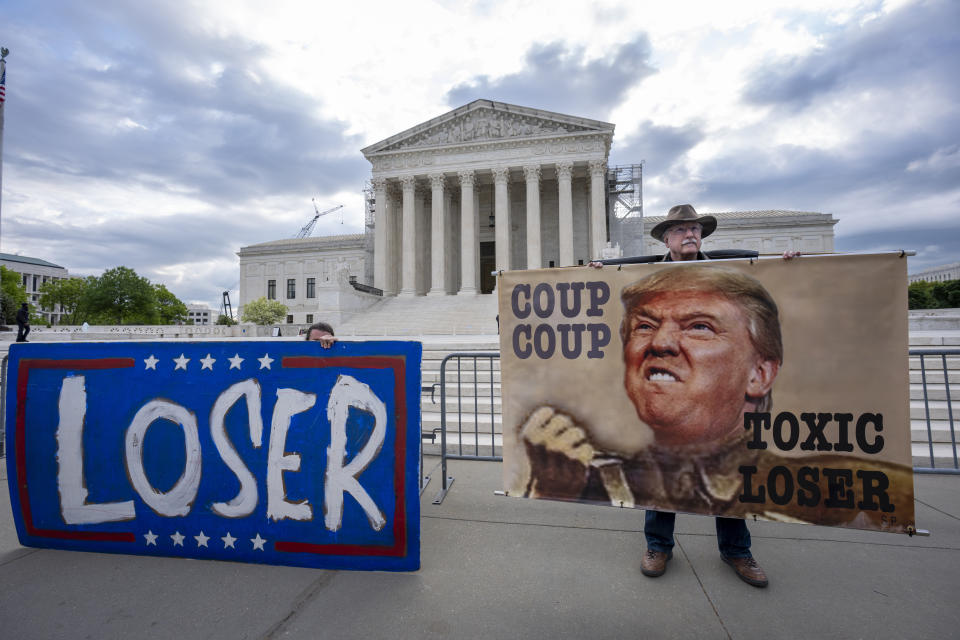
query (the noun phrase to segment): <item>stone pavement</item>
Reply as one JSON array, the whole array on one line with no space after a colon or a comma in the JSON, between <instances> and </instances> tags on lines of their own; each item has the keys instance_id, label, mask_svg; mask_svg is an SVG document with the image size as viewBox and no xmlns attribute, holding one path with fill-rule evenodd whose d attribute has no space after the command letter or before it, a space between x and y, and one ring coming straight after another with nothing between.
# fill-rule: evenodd
<instances>
[{"instance_id":1,"label":"stone pavement","mask_svg":"<svg viewBox=\"0 0 960 640\"><path fill-rule=\"evenodd\" d=\"M448 472L457 479L442 505L431 504L441 482L436 458L427 458L426 467L434 478L422 496L422 569L415 573L328 571L222 562L32 549L18 545L4 480L0 494L0 638L178 638L498 638L894 638L956 638L960 624L957 589L960 584L960 476L916 476L917 520L932 536L920 537L778 523L752 523L754 553L772 579L764 591L741 582L718 556L711 518L680 515L675 555L665 576L653 580L640 575L642 512L494 496L500 483L498 463L454 461Z\"/></svg>"}]
</instances>

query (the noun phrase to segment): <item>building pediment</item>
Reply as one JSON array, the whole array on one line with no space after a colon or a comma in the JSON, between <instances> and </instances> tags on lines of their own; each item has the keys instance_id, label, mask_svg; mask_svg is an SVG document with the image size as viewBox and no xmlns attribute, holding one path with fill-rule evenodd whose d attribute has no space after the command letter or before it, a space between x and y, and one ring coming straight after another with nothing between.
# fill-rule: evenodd
<instances>
[{"instance_id":1,"label":"building pediment","mask_svg":"<svg viewBox=\"0 0 960 640\"><path fill-rule=\"evenodd\" d=\"M428 148L450 148L487 142L532 140L594 133L612 135L614 128L613 124L535 109L485 100L477 100L466 105L379 142L362 150L365 156L408 151L417 151Z\"/></svg>"}]
</instances>

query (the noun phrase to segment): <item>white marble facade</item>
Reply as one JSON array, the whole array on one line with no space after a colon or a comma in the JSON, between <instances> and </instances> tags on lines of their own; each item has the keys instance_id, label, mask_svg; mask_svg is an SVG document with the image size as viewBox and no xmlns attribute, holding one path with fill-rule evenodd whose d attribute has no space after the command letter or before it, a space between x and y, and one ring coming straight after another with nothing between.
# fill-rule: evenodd
<instances>
[{"instance_id":1,"label":"white marble facade","mask_svg":"<svg viewBox=\"0 0 960 640\"><path fill-rule=\"evenodd\" d=\"M614 130L613 124L486 100L477 100L361 150L371 165L375 195L374 252L374 285L388 295L436 295L489 293L493 288L492 271L582 264L599 255L606 241L605 173Z\"/></svg>"},{"instance_id":2,"label":"white marble facade","mask_svg":"<svg viewBox=\"0 0 960 640\"><path fill-rule=\"evenodd\" d=\"M361 278L364 271L364 234L338 236L314 237L278 240L242 247L238 253L240 260L239 305L238 311L241 316L244 304L261 297L278 300L288 307L287 323L308 324L322 320L339 319L341 281L353 277Z\"/></svg>"}]
</instances>

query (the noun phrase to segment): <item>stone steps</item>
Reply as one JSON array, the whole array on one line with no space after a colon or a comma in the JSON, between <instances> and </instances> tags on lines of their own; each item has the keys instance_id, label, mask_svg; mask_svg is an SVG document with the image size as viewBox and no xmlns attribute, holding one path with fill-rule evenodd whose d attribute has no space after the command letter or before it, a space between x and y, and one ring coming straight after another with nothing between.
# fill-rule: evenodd
<instances>
[{"instance_id":1,"label":"stone steps","mask_svg":"<svg viewBox=\"0 0 960 640\"><path fill-rule=\"evenodd\" d=\"M377 301L369 308L348 316L336 329L338 336L428 336L497 335L497 296L493 294L472 294L474 295L409 296L386 297Z\"/></svg>"}]
</instances>

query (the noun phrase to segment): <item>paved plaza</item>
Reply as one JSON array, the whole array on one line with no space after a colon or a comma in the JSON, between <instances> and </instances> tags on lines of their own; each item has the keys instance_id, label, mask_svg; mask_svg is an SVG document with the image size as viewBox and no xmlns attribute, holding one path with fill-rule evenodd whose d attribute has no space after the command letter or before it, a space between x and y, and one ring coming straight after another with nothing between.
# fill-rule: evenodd
<instances>
[{"instance_id":1,"label":"paved plaza","mask_svg":"<svg viewBox=\"0 0 960 640\"><path fill-rule=\"evenodd\" d=\"M169 558L116 555L24 548L18 544L4 480L0 495L0 637L22 640L64 638L252 638L716 638L955 638L960 625L957 597L960 574L960 476L916 476L917 523L932 534L930 538L800 525L753 523L754 552L770 576L771 586L763 591L742 583L719 558L710 517L679 516L676 552L665 576L651 580L640 575L642 515L640 511L499 497L500 465L491 462L453 461L447 473L456 479L442 505L431 504L441 484L437 458L427 457L425 466L434 476L422 497L422 569L415 573L345 572Z\"/></svg>"}]
</instances>

